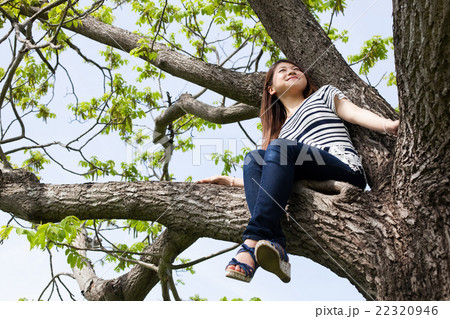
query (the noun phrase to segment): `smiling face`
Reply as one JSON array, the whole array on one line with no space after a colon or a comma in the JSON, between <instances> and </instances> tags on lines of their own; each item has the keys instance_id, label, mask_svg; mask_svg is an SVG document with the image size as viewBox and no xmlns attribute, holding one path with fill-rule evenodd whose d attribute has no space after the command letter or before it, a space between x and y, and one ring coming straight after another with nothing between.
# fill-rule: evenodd
<instances>
[{"instance_id":1,"label":"smiling face","mask_svg":"<svg viewBox=\"0 0 450 319\"><path fill-rule=\"evenodd\" d=\"M271 95L276 95L279 99L284 95L295 95L299 94L303 97L303 93L307 85L307 79L297 66L288 62L281 62L275 67L272 79L272 84L268 86L268 90Z\"/></svg>"}]
</instances>

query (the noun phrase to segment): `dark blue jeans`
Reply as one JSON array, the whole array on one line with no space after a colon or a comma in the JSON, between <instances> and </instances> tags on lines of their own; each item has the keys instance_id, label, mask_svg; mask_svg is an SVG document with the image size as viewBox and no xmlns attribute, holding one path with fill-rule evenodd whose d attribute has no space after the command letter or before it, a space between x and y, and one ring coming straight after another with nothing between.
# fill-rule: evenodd
<instances>
[{"instance_id":1,"label":"dark blue jeans","mask_svg":"<svg viewBox=\"0 0 450 319\"><path fill-rule=\"evenodd\" d=\"M266 150L253 150L245 156L243 174L246 199L251 214L251 218L243 235L243 239L266 240L274 241L286 248L286 240L281 228L280 220L285 214L285 209L293 187L294 181L301 179L322 180L334 180L347 182L364 189L366 183L363 173L354 171L346 164L333 155L327 152L308 145L285 139L276 139L271 142Z\"/></svg>"}]
</instances>

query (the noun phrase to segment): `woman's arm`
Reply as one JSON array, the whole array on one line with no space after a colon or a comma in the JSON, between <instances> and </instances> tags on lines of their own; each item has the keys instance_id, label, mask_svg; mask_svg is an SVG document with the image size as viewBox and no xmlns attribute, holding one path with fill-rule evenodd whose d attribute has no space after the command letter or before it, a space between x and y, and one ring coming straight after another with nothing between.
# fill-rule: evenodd
<instances>
[{"instance_id":1,"label":"woman's arm","mask_svg":"<svg viewBox=\"0 0 450 319\"><path fill-rule=\"evenodd\" d=\"M362 126L369 129L381 132L397 135L398 128L399 124L399 120L393 121L379 116L368 110L363 109L354 104L346 99L340 99L337 97L335 97L335 103L336 111L339 117L348 122Z\"/></svg>"},{"instance_id":2,"label":"woman's arm","mask_svg":"<svg viewBox=\"0 0 450 319\"><path fill-rule=\"evenodd\" d=\"M208 183L224 185L231 186L240 187L244 187L244 183L242 178L237 178L228 176L220 175L216 175L209 177L195 182L198 183Z\"/></svg>"}]
</instances>

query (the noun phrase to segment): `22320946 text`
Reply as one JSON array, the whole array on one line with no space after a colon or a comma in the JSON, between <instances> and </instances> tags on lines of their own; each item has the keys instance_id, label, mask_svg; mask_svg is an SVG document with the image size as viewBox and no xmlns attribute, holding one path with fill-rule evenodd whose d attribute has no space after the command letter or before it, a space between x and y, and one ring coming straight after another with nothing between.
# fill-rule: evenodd
<instances>
[{"instance_id":1,"label":"22320946 text","mask_svg":"<svg viewBox=\"0 0 450 319\"><path fill-rule=\"evenodd\" d=\"M420 306L376 306L377 310L376 315L381 315L386 316L390 315L394 316L398 315L403 316L410 315L408 316L417 315L417 316L424 315L434 315L432 316L438 315L438 307L436 306L431 307L429 306L424 307Z\"/></svg>"}]
</instances>

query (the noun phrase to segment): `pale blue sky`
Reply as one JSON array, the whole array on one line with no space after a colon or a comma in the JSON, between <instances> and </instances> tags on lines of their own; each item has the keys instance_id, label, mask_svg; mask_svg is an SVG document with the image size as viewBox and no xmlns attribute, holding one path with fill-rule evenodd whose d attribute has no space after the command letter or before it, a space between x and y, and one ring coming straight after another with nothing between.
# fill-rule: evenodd
<instances>
[{"instance_id":1,"label":"pale blue sky","mask_svg":"<svg viewBox=\"0 0 450 319\"><path fill-rule=\"evenodd\" d=\"M321 266L301 257L291 256L292 272L292 281L288 284L284 284L276 277L260 269L250 285L224 278L224 268L235 253L234 251L195 266L196 274L181 273L175 276L187 284L178 286L180 295L184 299L197 294L210 300L217 300L225 296L229 299L237 297L247 300L253 297L259 297L263 300L364 300L357 290L345 279L340 278ZM29 245L26 239L13 234L10 239L0 246L0 254L2 261L0 265L0 300L16 300L20 298L37 299L40 293L50 279L48 254L37 250L29 251ZM350 39L348 44L335 43L344 57L358 52L364 41L375 35L386 37L392 34L391 0L367 1L348 1L348 7L345 14L334 18L333 25L339 29L348 29ZM70 96L66 96L66 92L70 91L67 81L58 84L53 105L60 121L49 120L49 124L43 127L40 121L34 121L29 129L30 135L42 142L57 140L66 141L77 134L63 121L69 121L71 116L64 110ZM211 146L195 150L202 155L201 165L193 165L193 153L175 154L169 168L179 182L190 176L195 180L211 175L220 174L222 168L207 160L203 156L216 150ZM238 150L242 147L239 140L245 137L241 132L237 124L223 125L220 134L210 131L194 136L198 143L205 143L206 139L214 138L210 144L221 143L227 149L229 144L237 141ZM66 65L72 68L72 75L81 95L101 94L94 91L101 90L101 84L89 72L93 70L81 64ZM114 157L117 163L127 160L127 147L120 142L112 142L111 138L101 137L97 143L87 150L103 154L102 158ZM234 244L207 239L201 239L179 257L194 259L207 255ZM53 165L42 172L43 182L50 183L68 183L87 182L83 178L70 175ZM184 92L197 93L201 88L175 79L163 83L166 88L179 93ZM370 77L371 83L377 83L384 73L394 71L394 63L391 53L390 59L379 64ZM393 107L397 106L396 88L387 88L384 80L377 89ZM77 165L79 159L73 159L67 152L54 148L51 153L66 163L71 163L74 170L83 171ZM58 254L54 252L54 273L70 271L63 252ZM255 128L258 118L243 122L252 138L258 140L260 134ZM98 277L113 278L118 276L110 266L96 268ZM76 281L65 277L64 282L70 287L78 300L82 300ZM161 300L160 288L156 287L148 296L146 300ZM5 225L11 216L0 212L0 225ZM213 95L204 95L203 100L211 99ZM130 67L138 63L143 62L131 60ZM94 45L91 49L94 54L99 51ZM234 175L241 177L242 171L238 171Z\"/></svg>"}]
</instances>

